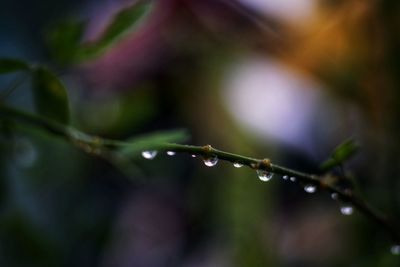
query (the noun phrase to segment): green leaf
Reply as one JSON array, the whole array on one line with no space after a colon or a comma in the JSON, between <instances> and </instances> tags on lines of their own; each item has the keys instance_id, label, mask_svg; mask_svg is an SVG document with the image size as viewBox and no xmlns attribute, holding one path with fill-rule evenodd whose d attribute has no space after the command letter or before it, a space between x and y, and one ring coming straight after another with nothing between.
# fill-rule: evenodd
<instances>
[{"instance_id":1,"label":"green leaf","mask_svg":"<svg viewBox=\"0 0 400 267\"><path fill-rule=\"evenodd\" d=\"M147 14L151 8L152 4L148 2L138 2L118 12L111 20L108 26L100 37L95 41L83 44L81 43L86 23L81 21L71 19L59 24L48 33L47 40L52 56L58 63L65 64L77 63L89 59L94 58L100 55L107 49L122 38Z\"/></svg>"},{"instance_id":2,"label":"green leaf","mask_svg":"<svg viewBox=\"0 0 400 267\"><path fill-rule=\"evenodd\" d=\"M62 64L71 63L75 61L80 48L80 44L84 31L85 23L81 21L68 20L59 24L51 30L47 36L47 42L50 48L50 52L55 60Z\"/></svg>"},{"instance_id":3,"label":"green leaf","mask_svg":"<svg viewBox=\"0 0 400 267\"><path fill-rule=\"evenodd\" d=\"M23 61L17 59L5 58L0 58L0 74L10 73L13 72L20 71L24 71L29 70L30 67L29 64L28 64Z\"/></svg>"},{"instance_id":4,"label":"green leaf","mask_svg":"<svg viewBox=\"0 0 400 267\"><path fill-rule=\"evenodd\" d=\"M330 158L324 161L324 162L320 164L320 169L324 171L326 171L330 170L338 165L340 165L333 159Z\"/></svg>"},{"instance_id":5,"label":"green leaf","mask_svg":"<svg viewBox=\"0 0 400 267\"><path fill-rule=\"evenodd\" d=\"M133 26L137 25L141 18L148 14L151 8L152 4L148 2L140 2L126 8L118 12L113 18L111 22L99 39L97 41L89 43L83 46L80 52L80 59L92 58L99 55L116 42L126 35Z\"/></svg>"},{"instance_id":6,"label":"green leaf","mask_svg":"<svg viewBox=\"0 0 400 267\"><path fill-rule=\"evenodd\" d=\"M348 139L338 146L336 148L333 152L332 154L332 158L339 162L342 162L348 159L352 156L358 151L359 147L355 142L353 139Z\"/></svg>"},{"instance_id":7,"label":"green leaf","mask_svg":"<svg viewBox=\"0 0 400 267\"><path fill-rule=\"evenodd\" d=\"M358 151L359 147L355 142L353 139L349 139L344 141L344 142L337 146L331 154L330 158L322 163L320 167L323 170L328 170L339 165L340 165L351 157Z\"/></svg>"},{"instance_id":8,"label":"green leaf","mask_svg":"<svg viewBox=\"0 0 400 267\"><path fill-rule=\"evenodd\" d=\"M180 143L185 141L189 139L189 136L186 130L178 129L179 130L162 131L149 134L139 137L137 137L124 141L128 143L126 146L120 147L122 148L118 151L125 156L135 156L139 155L141 151L148 150L156 150L161 148L167 143Z\"/></svg>"},{"instance_id":9,"label":"green leaf","mask_svg":"<svg viewBox=\"0 0 400 267\"><path fill-rule=\"evenodd\" d=\"M67 92L64 86L57 76L44 67L39 67L33 71L33 76L32 83L34 99L36 108L39 114L43 116L64 124L67 124L69 120L69 108L68 97Z\"/></svg>"}]
</instances>

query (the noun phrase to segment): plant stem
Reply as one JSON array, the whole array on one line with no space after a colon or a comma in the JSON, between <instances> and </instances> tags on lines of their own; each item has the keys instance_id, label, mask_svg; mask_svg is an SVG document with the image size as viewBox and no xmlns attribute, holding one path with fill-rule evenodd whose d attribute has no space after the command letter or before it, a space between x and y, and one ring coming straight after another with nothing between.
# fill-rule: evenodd
<instances>
[{"instance_id":1,"label":"plant stem","mask_svg":"<svg viewBox=\"0 0 400 267\"><path fill-rule=\"evenodd\" d=\"M400 244L400 234L389 219L385 215L371 207L365 200L360 197L355 195L353 191L340 189L330 180L323 176L304 173L271 163L269 159L257 159L216 149L209 145L203 146L198 146L169 143L164 143L157 145L157 149L164 151L172 151L198 155L207 158L215 156L222 160L234 163L239 163L248 166L253 169L261 169L281 175L296 177L297 181L302 184L311 184L316 186L329 192L338 194L340 200L350 204L368 218L376 223L389 234L396 244ZM105 153L99 155L104 158L110 160L109 156L113 156L113 149L130 145L130 143L116 140L100 138L101 137L89 135L71 127L63 125L58 123L36 115L2 105L0 105L0 116L6 119L10 119L34 126L54 135L64 138L86 152L90 153L94 150L86 148L96 147L102 149Z\"/></svg>"}]
</instances>

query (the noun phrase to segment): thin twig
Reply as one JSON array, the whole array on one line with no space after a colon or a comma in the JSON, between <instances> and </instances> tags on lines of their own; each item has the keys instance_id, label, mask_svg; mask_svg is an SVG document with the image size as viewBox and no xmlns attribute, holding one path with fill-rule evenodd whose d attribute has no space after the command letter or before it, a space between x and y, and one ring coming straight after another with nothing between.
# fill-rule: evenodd
<instances>
[{"instance_id":1,"label":"thin twig","mask_svg":"<svg viewBox=\"0 0 400 267\"><path fill-rule=\"evenodd\" d=\"M365 200L358 196L351 190L344 190L336 186L334 176L321 176L305 173L287 168L273 163L268 159L257 159L216 149L209 145L203 146L198 146L166 143L156 145L158 150L180 152L197 155L206 159L215 156L219 159L230 162L245 165L253 169L259 169L281 175L286 175L291 177L295 177L298 182L302 184L313 185L319 188L338 195L338 199L351 205L370 219L382 227L391 237L396 244L400 244L400 235L393 223L385 215L371 207ZM86 152L100 156L105 155L113 155L115 149L130 145L130 143L116 140L102 138L84 133L74 128L16 109L4 106L0 106L0 116L6 119L16 120L36 127L63 138L75 145ZM99 149L106 153L96 153L96 149ZM110 160L110 158L102 156L104 158Z\"/></svg>"}]
</instances>

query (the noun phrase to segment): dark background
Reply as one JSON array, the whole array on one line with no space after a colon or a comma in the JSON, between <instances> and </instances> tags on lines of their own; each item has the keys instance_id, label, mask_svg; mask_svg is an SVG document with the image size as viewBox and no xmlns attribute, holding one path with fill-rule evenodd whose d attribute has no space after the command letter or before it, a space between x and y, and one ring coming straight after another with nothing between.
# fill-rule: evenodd
<instances>
[{"instance_id":1,"label":"dark background","mask_svg":"<svg viewBox=\"0 0 400 267\"><path fill-rule=\"evenodd\" d=\"M400 104L399 1L317 0L286 1L170 0L154 1L154 9L136 28L98 57L78 64L63 64L56 60L48 44L49 31L64 20L83 20L87 22L83 41L95 40L116 12L133 2L124 0L108 1L17 1L3 0L0 4L0 57L13 57L48 65L56 71L67 87L70 95L73 125L82 131L110 138L122 139L158 130L187 128L192 137L189 144L209 144L227 151L261 158L267 157L276 163L305 172L318 173L318 165L326 159L337 144L352 136L361 146L359 153L344 165L344 171L357 180L357 187L365 198L398 221L400 210L399 154ZM171 157L160 154L152 161L138 159L124 170L86 154L62 140L28 127L16 127L11 135L5 134L1 140L0 183L0 266L182 266L186 267L227 266L399 266L398 256L390 254L391 240L382 229L356 211L350 217L339 214L340 203L333 201L325 191L309 195L298 185L275 176L269 183L262 183L252 169L237 169L223 161L213 168L206 168L200 159L181 154ZM1 101L25 110L32 110L29 80ZM21 74L0 76L0 86L3 93Z\"/></svg>"}]
</instances>

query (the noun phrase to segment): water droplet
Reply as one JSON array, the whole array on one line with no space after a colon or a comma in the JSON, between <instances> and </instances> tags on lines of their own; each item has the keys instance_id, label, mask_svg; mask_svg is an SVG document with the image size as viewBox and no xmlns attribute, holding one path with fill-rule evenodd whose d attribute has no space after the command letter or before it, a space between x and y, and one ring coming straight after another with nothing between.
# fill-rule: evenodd
<instances>
[{"instance_id":1,"label":"water droplet","mask_svg":"<svg viewBox=\"0 0 400 267\"><path fill-rule=\"evenodd\" d=\"M144 151L143 150L142 155L145 159L147 159L151 160L155 158L158 152L156 151Z\"/></svg>"},{"instance_id":2,"label":"water droplet","mask_svg":"<svg viewBox=\"0 0 400 267\"><path fill-rule=\"evenodd\" d=\"M390 250L393 255L400 255L400 245L393 245Z\"/></svg>"},{"instance_id":3,"label":"water droplet","mask_svg":"<svg viewBox=\"0 0 400 267\"><path fill-rule=\"evenodd\" d=\"M331 198L334 200L338 200L338 196L339 198L338 193L334 192L331 194Z\"/></svg>"},{"instance_id":4,"label":"water droplet","mask_svg":"<svg viewBox=\"0 0 400 267\"><path fill-rule=\"evenodd\" d=\"M293 176L291 178L290 176L290 181L295 182L296 182L297 178Z\"/></svg>"},{"instance_id":5,"label":"water droplet","mask_svg":"<svg viewBox=\"0 0 400 267\"><path fill-rule=\"evenodd\" d=\"M213 156L209 158L206 158L203 160L205 165L209 167L213 167L214 166L218 163L218 159L217 156Z\"/></svg>"},{"instance_id":6,"label":"water droplet","mask_svg":"<svg viewBox=\"0 0 400 267\"><path fill-rule=\"evenodd\" d=\"M259 170L261 169L257 170L257 174L260 180L263 181L268 181L272 179L273 175L273 173L263 170Z\"/></svg>"},{"instance_id":7,"label":"water droplet","mask_svg":"<svg viewBox=\"0 0 400 267\"><path fill-rule=\"evenodd\" d=\"M234 162L233 165L235 168L240 168L244 165L238 162Z\"/></svg>"},{"instance_id":8,"label":"water droplet","mask_svg":"<svg viewBox=\"0 0 400 267\"><path fill-rule=\"evenodd\" d=\"M306 185L304 188L305 192L310 193L315 193L317 189L318 188L314 185L313 185L309 184L311 185Z\"/></svg>"},{"instance_id":9,"label":"water droplet","mask_svg":"<svg viewBox=\"0 0 400 267\"><path fill-rule=\"evenodd\" d=\"M166 153L168 154L166 155L173 156L177 153L173 151L167 151Z\"/></svg>"},{"instance_id":10,"label":"water droplet","mask_svg":"<svg viewBox=\"0 0 400 267\"><path fill-rule=\"evenodd\" d=\"M351 215L353 212L353 207L351 206L344 206L340 208L340 212L344 215Z\"/></svg>"},{"instance_id":11,"label":"water droplet","mask_svg":"<svg viewBox=\"0 0 400 267\"><path fill-rule=\"evenodd\" d=\"M286 180L290 177L287 175L285 175L281 177L285 180Z\"/></svg>"},{"instance_id":12,"label":"water droplet","mask_svg":"<svg viewBox=\"0 0 400 267\"><path fill-rule=\"evenodd\" d=\"M196 158L196 155L194 154L191 155L192 158Z\"/></svg>"}]
</instances>

